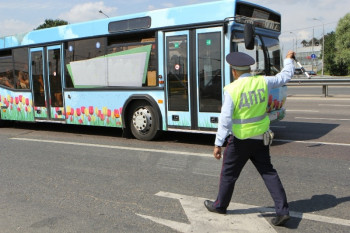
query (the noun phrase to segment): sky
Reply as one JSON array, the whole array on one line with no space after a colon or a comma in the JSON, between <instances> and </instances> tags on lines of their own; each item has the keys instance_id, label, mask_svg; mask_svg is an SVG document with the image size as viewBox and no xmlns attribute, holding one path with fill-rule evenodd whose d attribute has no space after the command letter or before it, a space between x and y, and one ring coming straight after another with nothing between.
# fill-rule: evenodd
<instances>
[{"instance_id":1,"label":"sky","mask_svg":"<svg viewBox=\"0 0 350 233\"><path fill-rule=\"evenodd\" d=\"M107 16L99 13L100 10L110 17L164 8L193 4L214 1L212 0L179 0L175 1L171 0L10 0L0 0L0 37L7 35L11 35L30 31L37 27L47 19L62 19L72 23L100 19ZM282 32L280 40L284 50L294 49L296 39L299 47L302 40L311 40L313 34L315 38L322 38L324 25L325 33L335 31L338 20L350 12L350 0L296 0L292 1L288 0L247 0L250 2L259 4L272 9L281 13L282 17Z\"/></svg>"}]
</instances>

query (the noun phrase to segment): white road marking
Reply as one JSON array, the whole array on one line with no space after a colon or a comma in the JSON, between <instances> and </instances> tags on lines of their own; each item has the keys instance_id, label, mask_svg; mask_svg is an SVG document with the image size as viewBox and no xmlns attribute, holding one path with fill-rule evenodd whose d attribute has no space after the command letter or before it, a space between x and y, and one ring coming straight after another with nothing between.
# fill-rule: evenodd
<instances>
[{"instance_id":1,"label":"white road marking","mask_svg":"<svg viewBox=\"0 0 350 233\"><path fill-rule=\"evenodd\" d=\"M70 142L65 141L45 140L40 139L20 138L10 138L13 140L28 141L44 143L62 144L69 145L81 146L90 147L106 148L113 149L128 150L133 151L152 152L157 153L174 154L187 155L191 155L201 157L209 157L213 156L211 154L203 153L188 152L180 151L163 150L144 148L137 148L133 147L117 146L110 145L92 144L88 143Z\"/></svg>"},{"instance_id":2,"label":"white road marking","mask_svg":"<svg viewBox=\"0 0 350 233\"><path fill-rule=\"evenodd\" d=\"M300 110L286 109L287 112L320 112L317 110Z\"/></svg>"},{"instance_id":3,"label":"white road marking","mask_svg":"<svg viewBox=\"0 0 350 233\"><path fill-rule=\"evenodd\" d=\"M303 100L314 100L325 102L342 101L349 101L349 98L331 98L317 97L313 96L305 97L288 96L287 99L288 102Z\"/></svg>"},{"instance_id":4,"label":"white road marking","mask_svg":"<svg viewBox=\"0 0 350 233\"><path fill-rule=\"evenodd\" d=\"M169 227L180 232L202 233L205 232L257 232L276 232L272 226L267 221L258 211L246 211L251 206L235 203L231 203L234 209L239 209L240 211L235 211L231 214L221 215L207 211L203 203L207 199L165 192L160 192L155 195L162 197L170 198L179 200L190 223L183 223L150 216L139 214L137 213L138 216L148 219L152 221Z\"/></svg>"},{"instance_id":5,"label":"white road marking","mask_svg":"<svg viewBox=\"0 0 350 233\"><path fill-rule=\"evenodd\" d=\"M51 143L56 144L71 145L89 147L105 148L112 149L124 150L135 151L149 152L158 153L170 154L185 155L190 155L200 157L212 157L212 152L204 153L187 152L183 151L160 150L159 149L139 148L132 147L118 146L107 145L95 144L86 143L72 142L63 141L47 140L38 139L22 138L11 138L12 140L27 141L43 143ZM348 143L332 143L328 142L308 141L298 141L294 140L278 139L274 139L274 141L279 142L299 143L308 144L319 144L323 145L342 146L350 146L350 144Z\"/></svg>"},{"instance_id":6,"label":"white road marking","mask_svg":"<svg viewBox=\"0 0 350 233\"><path fill-rule=\"evenodd\" d=\"M350 107L350 105L346 105L334 104L317 104L320 106L328 106L343 107Z\"/></svg>"},{"instance_id":7,"label":"white road marking","mask_svg":"<svg viewBox=\"0 0 350 233\"><path fill-rule=\"evenodd\" d=\"M218 178L219 176L219 174L212 174L197 172L192 172L193 174L205 176L215 177Z\"/></svg>"},{"instance_id":8,"label":"white road marking","mask_svg":"<svg viewBox=\"0 0 350 233\"><path fill-rule=\"evenodd\" d=\"M322 120L337 121L350 121L350 119L346 119L345 117L345 119L337 118L316 118L300 117L295 117L295 119L299 119L314 120Z\"/></svg>"},{"instance_id":9,"label":"white road marking","mask_svg":"<svg viewBox=\"0 0 350 233\"><path fill-rule=\"evenodd\" d=\"M145 215L139 214L137 213L138 216L169 227L175 230L186 233L189 232L199 233L206 232L276 232L273 227L269 224L263 216L268 213L276 213L273 208L262 207L231 202L227 215L221 215L209 212L207 210L203 205L205 198L196 197L166 192L160 192L155 195L163 197L179 200L190 223L183 223ZM312 214L291 211L289 216L296 218L304 219L326 223L346 226L350 226L350 220L343 219L323 216Z\"/></svg>"},{"instance_id":10,"label":"white road marking","mask_svg":"<svg viewBox=\"0 0 350 233\"><path fill-rule=\"evenodd\" d=\"M324 145L341 146L350 146L350 144L348 143L335 143L327 142L311 141L301 141L293 140L279 139L275 139L272 141L283 142L295 143L312 144L319 144Z\"/></svg>"}]
</instances>

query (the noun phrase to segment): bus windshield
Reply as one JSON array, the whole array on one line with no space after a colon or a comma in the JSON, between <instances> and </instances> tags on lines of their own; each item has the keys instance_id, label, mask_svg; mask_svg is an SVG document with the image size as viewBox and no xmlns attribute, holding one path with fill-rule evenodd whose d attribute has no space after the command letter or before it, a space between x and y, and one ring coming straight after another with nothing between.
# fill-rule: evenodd
<instances>
[{"instance_id":1,"label":"bus windshield","mask_svg":"<svg viewBox=\"0 0 350 233\"><path fill-rule=\"evenodd\" d=\"M253 73L257 75L274 75L281 71L281 62L279 41L275 38L263 37L257 35L255 38L255 46L253 50L246 50L244 40L244 35L241 31L237 33L233 34L232 41L232 50L235 52L243 52L251 56L255 59L256 63L251 66Z\"/></svg>"}]
</instances>

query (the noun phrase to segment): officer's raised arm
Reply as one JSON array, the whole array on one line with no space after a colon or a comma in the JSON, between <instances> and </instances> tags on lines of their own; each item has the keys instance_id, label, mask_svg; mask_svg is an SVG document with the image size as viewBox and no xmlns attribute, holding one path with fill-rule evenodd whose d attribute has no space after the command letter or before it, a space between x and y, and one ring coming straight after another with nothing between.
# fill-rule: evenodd
<instances>
[{"instance_id":1,"label":"officer's raised arm","mask_svg":"<svg viewBox=\"0 0 350 233\"><path fill-rule=\"evenodd\" d=\"M285 59L284 60L284 68L281 70L282 71L274 76L265 76L265 79L267 83L268 87L268 91L272 90L271 89L280 87L284 85L289 82L292 77L293 77L295 68L294 66L294 62L295 52L293 51L288 51L288 52Z\"/></svg>"}]
</instances>

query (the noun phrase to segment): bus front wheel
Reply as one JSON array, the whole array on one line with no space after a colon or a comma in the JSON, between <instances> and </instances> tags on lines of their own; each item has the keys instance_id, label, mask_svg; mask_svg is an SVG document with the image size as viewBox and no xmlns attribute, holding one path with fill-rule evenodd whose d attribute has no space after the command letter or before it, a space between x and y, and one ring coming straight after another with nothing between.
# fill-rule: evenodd
<instances>
[{"instance_id":1,"label":"bus front wheel","mask_svg":"<svg viewBox=\"0 0 350 233\"><path fill-rule=\"evenodd\" d=\"M141 140L145 140L147 141L155 139L158 135L159 133L158 128L159 122L153 107L148 104L142 105L143 104L134 105L132 109L132 113L130 121L130 126L132 134L138 139Z\"/></svg>"}]
</instances>

